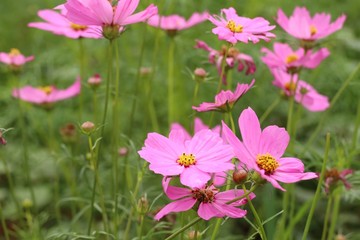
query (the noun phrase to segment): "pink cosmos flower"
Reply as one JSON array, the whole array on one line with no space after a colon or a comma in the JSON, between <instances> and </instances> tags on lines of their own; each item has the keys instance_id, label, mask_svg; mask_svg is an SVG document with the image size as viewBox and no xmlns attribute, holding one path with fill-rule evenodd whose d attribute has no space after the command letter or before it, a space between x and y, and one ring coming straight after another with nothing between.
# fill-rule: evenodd
<instances>
[{"instance_id":1,"label":"pink cosmos flower","mask_svg":"<svg viewBox=\"0 0 360 240\"><path fill-rule=\"evenodd\" d=\"M314 41L326 37L336 31L342 28L344 21L345 23L346 17L344 14L338 18L334 23L330 23L331 18L331 14L321 13L316 13L312 19L309 12L305 7L296 7L293 13L293 15L288 18L280 8L278 11L276 22L288 33L296 38L301 39L307 41Z\"/></svg>"},{"instance_id":2,"label":"pink cosmos flower","mask_svg":"<svg viewBox=\"0 0 360 240\"><path fill-rule=\"evenodd\" d=\"M284 43L274 43L274 52L266 48L262 48L261 51L267 54L261 58L264 63L270 68L280 68L286 71L291 72L297 72L300 67L303 67L312 69L317 67L322 61L324 59L329 56L330 53L327 48L322 48L316 52L314 54L312 50L305 51L305 48L300 48L294 52L288 44Z\"/></svg>"},{"instance_id":3,"label":"pink cosmos flower","mask_svg":"<svg viewBox=\"0 0 360 240\"><path fill-rule=\"evenodd\" d=\"M218 94L215 97L215 101L214 103L204 102L202 103L197 107L194 106L191 108L199 112L214 111L218 111L225 112L230 111L236 102L254 85L255 81L255 79L254 78L250 84L242 84L238 83L235 92L231 92L230 90L223 90Z\"/></svg>"},{"instance_id":4,"label":"pink cosmos flower","mask_svg":"<svg viewBox=\"0 0 360 240\"><path fill-rule=\"evenodd\" d=\"M231 7L230 9L221 9L222 16L210 16L209 19L216 27L212 29L212 32L217 35L220 40L225 40L233 44L237 43L239 41L246 43L250 41L254 43L259 42L261 38L266 41L270 41L270 38L276 36L274 34L269 32L271 30L275 28L275 26L270 26L268 21L261 17L257 17L253 19L249 18L243 17L238 16L235 9Z\"/></svg>"},{"instance_id":5,"label":"pink cosmos flower","mask_svg":"<svg viewBox=\"0 0 360 240\"><path fill-rule=\"evenodd\" d=\"M14 48L12 48L9 53L1 52L0 53L0 62L1 62L8 65L12 68L17 69L19 68L27 62L32 61L34 60L34 56L25 57L25 56L21 54L21 53L18 49Z\"/></svg>"},{"instance_id":6,"label":"pink cosmos flower","mask_svg":"<svg viewBox=\"0 0 360 240\"><path fill-rule=\"evenodd\" d=\"M233 156L233 152L230 146L224 143L218 134L214 133L210 130L205 129L198 132L190 139L186 140L187 135L186 131L180 130L174 130L170 132L169 138L163 136L157 133L149 133L145 142L145 146L137 153L150 164L149 168L156 173L165 176L175 176L180 175L180 182L184 185L191 187L199 187L204 185L210 180L212 173L216 173L233 169L234 165L230 162Z\"/></svg>"},{"instance_id":7,"label":"pink cosmos flower","mask_svg":"<svg viewBox=\"0 0 360 240\"><path fill-rule=\"evenodd\" d=\"M165 16L155 15L148 19L147 23L151 26L156 27L158 27L166 31L172 36L176 35L177 32L191 27L204 21L208 18L209 14L206 12L202 12L204 13L193 13L191 17L187 20L183 17L175 14L173 15Z\"/></svg>"},{"instance_id":8,"label":"pink cosmos flower","mask_svg":"<svg viewBox=\"0 0 360 240\"><path fill-rule=\"evenodd\" d=\"M112 1L106 0L68 0L64 5L67 11L66 16L69 20L77 24L100 26L103 30L103 36L109 39L113 39L119 36L121 29L121 27L130 24L146 21L150 17L158 13L157 7L152 4L143 11L133 14L138 5L140 0L120 0L112 7Z\"/></svg>"},{"instance_id":9,"label":"pink cosmos flower","mask_svg":"<svg viewBox=\"0 0 360 240\"><path fill-rule=\"evenodd\" d=\"M246 215L247 211L236 207L247 204L247 199L243 198L230 204L226 204L227 202L243 195L244 195L244 191L235 189L221 192L212 185L208 186L204 185L200 187L196 187L191 189L172 186L169 185L171 178L164 178L162 183L164 191L168 198L175 201L167 205L158 212L155 216L156 221L160 219L171 212L179 212L186 211L194 207L196 203L199 203L197 212L200 217L205 220L208 220L214 217L218 217L219 218L227 216L233 218L241 218ZM254 199L255 195L252 193L248 195L250 199Z\"/></svg>"},{"instance_id":10,"label":"pink cosmos flower","mask_svg":"<svg viewBox=\"0 0 360 240\"><path fill-rule=\"evenodd\" d=\"M81 89L81 82L79 77L71 86L66 89L62 90L58 89L54 86L37 87L28 86L18 89L14 89L12 93L12 97L18 98L24 101L40 105L48 106L55 102L63 100L69 98L73 97L79 94Z\"/></svg>"},{"instance_id":11,"label":"pink cosmos flower","mask_svg":"<svg viewBox=\"0 0 360 240\"><path fill-rule=\"evenodd\" d=\"M249 107L242 112L238 120L240 130L242 138L242 143L223 121L222 125L223 133L229 144L233 146L235 154L239 160L247 169L256 171L264 179L270 182L274 187L286 191L279 185L278 181L286 183L292 183L304 180L312 179L317 177L316 173L310 172L304 173L304 166L300 159L292 157L283 157L283 155L289 142L289 135L285 129L274 125L266 127L264 130L261 130L259 120L255 112Z\"/></svg>"},{"instance_id":12,"label":"pink cosmos flower","mask_svg":"<svg viewBox=\"0 0 360 240\"><path fill-rule=\"evenodd\" d=\"M327 170L325 174L325 192L328 194L333 187L340 181L342 182L347 190L351 189L351 184L347 181L346 177L349 175L353 174L353 170L351 169L345 169L341 171L335 168L334 168Z\"/></svg>"},{"instance_id":13,"label":"pink cosmos flower","mask_svg":"<svg viewBox=\"0 0 360 240\"><path fill-rule=\"evenodd\" d=\"M299 79L297 74L292 75L278 69L276 70L271 70L275 78L272 83L277 87L283 90L283 91L286 96L290 96L295 95L294 100L302 105L308 110L313 112L322 111L326 110L330 105L328 97L320 94L311 85L304 81Z\"/></svg>"},{"instance_id":14,"label":"pink cosmos flower","mask_svg":"<svg viewBox=\"0 0 360 240\"><path fill-rule=\"evenodd\" d=\"M49 31L57 35L63 35L69 38L77 39L80 38L102 38L101 31L101 27L97 26L90 26L74 24L66 18L66 16L53 10L38 10L38 16L46 22L33 22L28 24L29 27L37 28L42 30Z\"/></svg>"},{"instance_id":15,"label":"pink cosmos flower","mask_svg":"<svg viewBox=\"0 0 360 240\"><path fill-rule=\"evenodd\" d=\"M205 42L197 40L196 48L202 49L209 52L209 63L216 65L219 75L221 75L222 67L222 61L226 53L226 65L222 81L226 86L226 74L228 70L234 68L236 64L238 72L242 71L247 67L246 71L246 75L253 74L256 70L256 66L251 56L240 52L239 50L231 46L228 51L226 46L223 46L221 50L218 51L208 46ZM227 51L227 55L226 52Z\"/></svg>"}]
</instances>

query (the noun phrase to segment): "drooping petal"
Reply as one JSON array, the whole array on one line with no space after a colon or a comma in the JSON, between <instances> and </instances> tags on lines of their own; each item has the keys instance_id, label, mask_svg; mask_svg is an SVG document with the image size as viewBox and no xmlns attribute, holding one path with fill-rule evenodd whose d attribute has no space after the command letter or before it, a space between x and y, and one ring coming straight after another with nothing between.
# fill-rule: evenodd
<instances>
[{"instance_id":1,"label":"drooping petal","mask_svg":"<svg viewBox=\"0 0 360 240\"><path fill-rule=\"evenodd\" d=\"M156 214L154 218L155 220L159 220L164 216L170 213L171 212L181 212L186 211L192 208L196 202L196 199L190 198L186 198L184 199L179 200L170 203L163 208Z\"/></svg>"}]
</instances>

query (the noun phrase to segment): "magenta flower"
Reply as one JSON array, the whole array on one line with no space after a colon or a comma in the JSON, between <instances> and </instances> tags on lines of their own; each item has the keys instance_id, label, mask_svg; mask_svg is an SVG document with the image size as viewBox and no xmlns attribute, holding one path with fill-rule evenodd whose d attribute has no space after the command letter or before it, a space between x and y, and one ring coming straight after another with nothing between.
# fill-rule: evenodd
<instances>
[{"instance_id":1,"label":"magenta flower","mask_svg":"<svg viewBox=\"0 0 360 240\"><path fill-rule=\"evenodd\" d=\"M237 49L231 46L228 51L226 46L223 46L221 50L218 51L208 46L205 42L197 40L196 48L202 49L209 52L209 63L216 65L219 75L221 75L222 67L222 61L226 53L226 58L225 64L226 63L225 69L222 81L226 86L226 75L227 71L233 68L237 65L238 73L244 70L246 65L246 75L252 74L256 71L256 67L252 57L249 55L242 53ZM226 52L227 51L227 55Z\"/></svg>"},{"instance_id":2,"label":"magenta flower","mask_svg":"<svg viewBox=\"0 0 360 240\"><path fill-rule=\"evenodd\" d=\"M255 112L250 107L242 112L238 120L240 130L242 138L242 143L223 121L222 125L223 133L229 144L233 146L236 157L238 158L241 164L245 165L245 168L256 171L261 177L271 183L274 187L286 191L279 185L278 181L286 183L292 183L304 180L312 179L317 177L316 173L310 172L304 173L304 166L300 159L292 157L282 157L290 140L289 135L285 129L274 125L266 127L264 130L261 130L259 120Z\"/></svg>"},{"instance_id":3,"label":"magenta flower","mask_svg":"<svg viewBox=\"0 0 360 240\"><path fill-rule=\"evenodd\" d=\"M53 10L38 10L38 16L46 22L33 22L28 24L29 27L37 28L42 30L49 31L57 35L63 35L69 38L77 39L80 38L102 38L101 31L101 27L97 26L92 26L80 25L70 22L64 15Z\"/></svg>"},{"instance_id":4,"label":"magenta flower","mask_svg":"<svg viewBox=\"0 0 360 240\"><path fill-rule=\"evenodd\" d=\"M312 69L317 67L322 61L324 59L329 56L330 53L327 48L322 48L316 52L314 54L312 50L305 51L305 48L300 48L294 52L288 44L284 43L274 43L274 52L266 48L262 48L261 51L267 54L261 58L264 63L270 68L280 68L285 71L292 72L297 72L300 67L303 67Z\"/></svg>"},{"instance_id":5,"label":"magenta flower","mask_svg":"<svg viewBox=\"0 0 360 240\"><path fill-rule=\"evenodd\" d=\"M270 41L270 38L276 36L274 34L269 32L271 30L275 28L275 26L270 26L268 21L261 17L257 17L253 19L249 18L243 17L238 16L235 9L231 7L230 9L221 9L222 16L210 16L209 19L216 27L212 29L212 32L217 35L220 40L225 40L233 44L235 44L239 41L246 43L250 41L254 43L259 42L261 38L266 41Z\"/></svg>"},{"instance_id":6,"label":"magenta flower","mask_svg":"<svg viewBox=\"0 0 360 240\"><path fill-rule=\"evenodd\" d=\"M175 36L178 31L182 30L187 29L204 21L208 18L209 14L206 12L202 12L204 13L193 13L191 17L187 20L183 17L175 14L173 15L165 16L155 15L148 19L147 23L151 26L156 27L158 27L168 32L170 36Z\"/></svg>"},{"instance_id":7,"label":"magenta flower","mask_svg":"<svg viewBox=\"0 0 360 240\"><path fill-rule=\"evenodd\" d=\"M285 31L296 38L307 41L314 41L326 37L336 31L342 28L344 21L345 23L346 17L344 14L338 18L334 23L330 23L331 18L331 14L321 13L316 13L312 19L309 12L305 7L296 7L293 13L293 15L288 18L281 9L279 9L276 21Z\"/></svg>"},{"instance_id":8,"label":"magenta flower","mask_svg":"<svg viewBox=\"0 0 360 240\"><path fill-rule=\"evenodd\" d=\"M0 62L1 62L9 66L11 67L9 68L16 70L20 68L27 62L32 61L34 60L34 56L25 57L25 56L21 54L21 53L18 49L14 48L12 48L9 53L1 52L0 53Z\"/></svg>"},{"instance_id":9,"label":"magenta flower","mask_svg":"<svg viewBox=\"0 0 360 240\"><path fill-rule=\"evenodd\" d=\"M351 184L348 182L347 177L349 175L353 174L353 170L351 169L345 169L341 171L335 168L333 168L328 170L327 170L325 174L325 191L327 194L335 187L336 187L338 182L341 181L347 190L351 189Z\"/></svg>"},{"instance_id":10,"label":"magenta flower","mask_svg":"<svg viewBox=\"0 0 360 240\"><path fill-rule=\"evenodd\" d=\"M73 97L79 94L81 89L81 82L79 78L71 86L66 89L62 90L57 89L55 86L50 86L40 87L36 88L31 86L26 86L22 88L13 90L12 95L13 97L18 98L24 101L32 103L39 105L47 106L52 104L52 103Z\"/></svg>"},{"instance_id":11,"label":"magenta flower","mask_svg":"<svg viewBox=\"0 0 360 240\"><path fill-rule=\"evenodd\" d=\"M106 0L68 0L64 5L67 11L66 16L69 20L77 24L84 25L102 26L104 38L113 39L119 36L123 26L134 23L146 21L150 17L157 14L157 7L152 4L143 11L133 14L138 5L140 0L120 0L112 7L112 1Z\"/></svg>"},{"instance_id":12,"label":"magenta flower","mask_svg":"<svg viewBox=\"0 0 360 240\"><path fill-rule=\"evenodd\" d=\"M221 192L213 186L204 185L200 187L196 187L191 189L172 186L169 185L171 178L164 178L162 183L164 191L168 198L175 201L167 205L158 212L155 216L156 221L160 219L171 212L181 212L186 211L194 207L196 203L199 203L197 211L198 215L204 220L208 220L214 217L218 217L219 218L227 216L233 218L241 218L246 215L247 211L236 207L247 204L247 199L243 198L228 205L227 202L245 194L243 190L230 190ZM252 199L255 197L255 193L251 193L248 198Z\"/></svg>"},{"instance_id":13,"label":"magenta flower","mask_svg":"<svg viewBox=\"0 0 360 240\"><path fill-rule=\"evenodd\" d=\"M283 90L283 91L286 96L290 96L294 95L294 100L300 104L308 110L313 112L322 111L326 110L330 105L328 97L320 94L309 84L302 80L299 80L297 74L292 75L280 70L271 70L275 78L272 83L277 87Z\"/></svg>"},{"instance_id":14,"label":"magenta flower","mask_svg":"<svg viewBox=\"0 0 360 240\"><path fill-rule=\"evenodd\" d=\"M226 112L230 111L236 102L254 85L255 81L254 78L250 84L242 84L238 83L235 92L231 92L230 90L225 90L227 91L222 90L220 93L215 96L215 101L214 103L204 102L202 103L197 107L194 106L191 108L199 112L213 111L217 111Z\"/></svg>"},{"instance_id":15,"label":"magenta flower","mask_svg":"<svg viewBox=\"0 0 360 240\"><path fill-rule=\"evenodd\" d=\"M224 143L218 134L214 133L210 130L202 130L196 133L190 140L186 140L187 131L179 130L174 130L170 132L169 139L157 133L149 133L145 142L145 146L137 153L150 164L149 168L156 173L165 176L175 176L180 175L180 182L184 185L191 187L200 187L207 183L211 178L211 174L228 170L233 169L233 165L230 160L233 156L233 152L230 146Z\"/></svg>"}]
</instances>

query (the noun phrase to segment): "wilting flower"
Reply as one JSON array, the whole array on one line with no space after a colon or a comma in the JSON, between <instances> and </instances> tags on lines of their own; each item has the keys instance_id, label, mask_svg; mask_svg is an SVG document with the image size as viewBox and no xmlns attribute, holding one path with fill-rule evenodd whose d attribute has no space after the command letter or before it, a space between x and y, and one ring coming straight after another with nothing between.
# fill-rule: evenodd
<instances>
[{"instance_id":1,"label":"wilting flower","mask_svg":"<svg viewBox=\"0 0 360 240\"><path fill-rule=\"evenodd\" d=\"M328 194L333 187L337 185L338 182L340 181L344 184L345 188L349 190L351 188L351 184L348 182L346 178L347 176L352 174L354 170L350 169L345 169L341 171L335 168L334 168L327 170L325 173L325 192Z\"/></svg>"},{"instance_id":2,"label":"wilting flower","mask_svg":"<svg viewBox=\"0 0 360 240\"><path fill-rule=\"evenodd\" d=\"M245 216L247 211L236 207L246 204L248 199L242 198L228 205L227 202L244 195L244 191L235 189L221 192L212 185L208 186L204 185L200 187L195 187L191 189L172 186L169 185L171 178L164 178L162 183L164 191L168 198L175 201L167 205L158 212L155 217L156 220L160 220L164 216L171 212L182 212L191 209L197 203L199 204L197 212L200 217L205 220L208 220L214 217L218 217L219 218L227 216L233 218L241 218ZM248 197L252 199L256 196L251 192Z\"/></svg>"},{"instance_id":3,"label":"wilting flower","mask_svg":"<svg viewBox=\"0 0 360 240\"><path fill-rule=\"evenodd\" d=\"M12 97L18 98L24 101L32 103L39 105L47 106L52 104L52 103L73 97L79 94L81 89L81 82L79 78L71 86L66 89L62 90L58 89L54 86L37 87L28 86L18 89L14 89L12 93Z\"/></svg>"},{"instance_id":4,"label":"wilting flower","mask_svg":"<svg viewBox=\"0 0 360 240\"><path fill-rule=\"evenodd\" d=\"M48 10L42 10L38 11L38 16L46 22L33 22L28 24L29 27L37 28L42 30L49 31L57 35L63 35L69 38L77 39L80 38L102 38L101 32L101 28L98 26L90 26L75 24L68 20L66 16L56 11L47 9Z\"/></svg>"},{"instance_id":5,"label":"wilting flower","mask_svg":"<svg viewBox=\"0 0 360 240\"><path fill-rule=\"evenodd\" d=\"M209 14L206 12L203 13L193 13L191 17L187 20L183 17L175 14L173 15L165 16L155 15L148 19L147 23L151 26L156 27L158 27L166 31L171 36L175 36L178 31L182 30L187 29L208 19Z\"/></svg>"},{"instance_id":6,"label":"wilting flower","mask_svg":"<svg viewBox=\"0 0 360 240\"><path fill-rule=\"evenodd\" d=\"M264 63L270 68L280 68L286 71L293 73L298 71L300 67L303 67L312 69L317 67L322 61L324 59L329 56L330 53L327 48L323 48L313 53L312 50L305 51L304 47L294 51L288 44L284 43L274 43L274 52L266 48L262 48L261 51L267 54L261 58Z\"/></svg>"},{"instance_id":7,"label":"wilting flower","mask_svg":"<svg viewBox=\"0 0 360 240\"><path fill-rule=\"evenodd\" d=\"M250 41L254 43L259 42L261 38L266 41L270 41L270 38L276 36L274 34L269 32L271 30L275 28L275 26L270 26L268 21L261 17L257 17L253 19L249 18L243 17L238 16L235 9L231 7L230 9L221 9L222 16L210 16L209 19L216 27L212 29L212 32L217 35L220 40L225 40L233 44L237 43L239 41L247 43Z\"/></svg>"},{"instance_id":8,"label":"wilting flower","mask_svg":"<svg viewBox=\"0 0 360 240\"><path fill-rule=\"evenodd\" d=\"M323 111L327 109L330 104L327 96L322 95L317 92L316 89L306 82L298 79L298 75L296 74L292 75L280 70L272 70L275 79L272 83L276 86L283 90L284 94L287 96L294 96L294 100L304 106L307 110L315 112L319 111Z\"/></svg>"},{"instance_id":9,"label":"wilting flower","mask_svg":"<svg viewBox=\"0 0 360 240\"><path fill-rule=\"evenodd\" d=\"M346 17L344 14L338 18L334 23L330 23L331 18L331 14L321 13L316 13L312 19L309 12L305 7L296 7L293 13L293 15L288 18L280 8L278 11L276 22L288 33L296 38L307 41L314 41L326 37L336 31L342 28L344 21L345 23Z\"/></svg>"},{"instance_id":10,"label":"wilting flower","mask_svg":"<svg viewBox=\"0 0 360 240\"><path fill-rule=\"evenodd\" d=\"M218 134L206 129L197 132L191 139L186 140L188 132L178 129L170 132L169 138L163 136L157 133L149 133L145 142L145 146L138 152L141 157L150 163L149 168L156 173L166 176L175 176L180 175L180 182L184 185L191 187L197 187L202 186L210 180L212 174L233 169L234 165L230 162L233 156L233 152L230 146L224 143Z\"/></svg>"},{"instance_id":11,"label":"wilting flower","mask_svg":"<svg viewBox=\"0 0 360 240\"><path fill-rule=\"evenodd\" d=\"M68 0L64 5L67 11L66 16L69 20L77 24L100 26L103 30L103 36L111 40L119 36L124 26L126 25L144 21L157 13L157 7L152 4L143 11L133 14L138 5L140 0L119 0L116 5L112 6L112 1L106 0Z\"/></svg>"},{"instance_id":12,"label":"wilting flower","mask_svg":"<svg viewBox=\"0 0 360 240\"><path fill-rule=\"evenodd\" d=\"M286 191L279 185L278 181L286 183L292 183L304 180L312 179L317 177L316 173L308 172L304 174L304 166L300 159L292 157L282 157L290 140L289 135L285 129L274 125L266 127L264 130L261 130L259 120L255 112L250 107L241 113L238 121L242 138L241 142L223 121L222 125L223 133L229 144L233 146L236 157L239 159L240 163L250 170L254 170L264 179L271 183L274 187Z\"/></svg>"},{"instance_id":13,"label":"wilting flower","mask_svg":"<svg viewBox=\"0 0 360 240\"><path fill-rule=\"evenodd\" d=\"M18 70L27 62L34 60L34 56L25 57L25 56L21 54L21 53L18 49L14 48L12 48L9 53L1 52L0 53L0 62L1 62L7 65L13 70Z\"/></svg>"},{"instance_id":14,"label":"wilting flower","mask_svg":"<svg viewBox=\"0 0 360 240\"><path fill-rule=\"evenodd\" d=\"M255 82L254 78L250 84L242 84L238 83L235 92L233 92L229 90L223 90L218 94L215 97L215 102L213 103L205 102L201 103L198 108L194 106L191 108L199 112L214 111L219 111L226 112L230 111L236 102L252 87Z\"/></svg>"},{"instance_id":15,"label":"wilting flower","mask_svg":"<svg viewBox=\"0 0 360 240\"><path fill-rule=\"evenodd\" d=\"M3 130L4 129L0 128L0 145L6 145L7 143L6 139L3 137Z\"/></svg>"},{"instance_id":16,"label":"wilting flower","mask_svg":"<svg viewBox=\"0 0 360 240\"><path fill-rule=\"evenodd\" d=\"M208 58L210 63L216 65L219 75L221 75L222 69L222 62L225 55L226 55L225 65L225 69L222 75L223 77L222 81L226 86L226 75L227 71L233 68L237 65L237 70L240 72L244 70L246 65L247 69L246 70L246 75L252 74L256 71L256 67L252 57L246 54L242 53L237 49L231 46L227 51L227 46L223 46L221 50L218 51L208 46L205 42L197 40L196 48L202 49L209 52L209 56Z\"/></svg>"}]
</instances>

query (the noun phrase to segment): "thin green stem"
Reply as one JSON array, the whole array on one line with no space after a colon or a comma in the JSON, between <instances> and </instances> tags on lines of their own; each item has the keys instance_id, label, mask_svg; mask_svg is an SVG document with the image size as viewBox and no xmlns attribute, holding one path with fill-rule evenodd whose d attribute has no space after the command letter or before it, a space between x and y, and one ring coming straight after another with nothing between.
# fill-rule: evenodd
<instances>
[{"instance_id":1,"label":"thin green stem","mask_svg":"<svg viewBox=\"0 0 360 240\"><path fill-rule=\"evenodd\" d=\"M175 112L174 91L175 86L174 65L175 43L175 41L173 37L171 37L170 40L168 54L168 103L168 121L169 127L171 124L175 119L174 110Z\"/></svg>"},{"instance_id":2,"label":"thin green stem","mask_svg":"<svg viewBox=\"0 0 360 240\"><path fill-rule=\"evenodd\" d=\"M295 98L295 90L294 91L290 90L290 94L289 105L288 109L287 122L286 129L290 136L290 141L289 143L288 150L291 154L293 151L293 143L292 145L293 140L291 134L293 132L292 127L293 129L293 114ZM290 82L290 86L293 86L293 76L292 74ZM295 86L295 89L296 89L297 86ZM297 84L296 82L295 84ZM285 209L284 210L285 212Z\"/></svg>"},{"instance_id":3,"label":"thin green stem","mask_svg":"<svg viewBox=\"0 0 360 240\"><path fill-rule=\"evenodd\" d=\"M221 70L219 79L217 88L217 92L218 94L221 90L221 88L224 76L225 76L225 69L226 63L226 59L228 55L228 51L232 44L230 43L229 43L226 48L225 53L222 59L221 64Z\"/></svg>"},{"instance_id":4,"label":"thin green stem","mask_svg":"<svg viewBox=\"0 0 360 240\"><path fill-rule=\"evenodd\" d=\"M200 221L202 219L199 217L194 218L191 222L190 222L176 231L164 240L169 240L173 239L186 230Z\"/></svg>"},{"instance_id":5,"label":"thin green stem","mask_svg":"<svg viewBox=\"0 0 360 240\"><path fill-rule=\"evenodd\" d=\"M339 215L340 204L341 196L341 189L339 188L335 190L333 194L334 194L334 202L332 211L331 222L327 239L335 239L334 237L335 233L335 229L337 224L337 220Z\"/></svg>"},{"instance_id":6,"label":"thin green stem","mask_svg":"<svg viewBox=\"0 0 360 240\"><path fill-rule=\"evenodd\" d=\"M144 215L141 215L140 218L140 224L138 232L138 239L141 240L142 240L142 235L144 223Z\"/></svg>"},{"instance_id":7,"label":"thin green stem","mask_svg":"<svg viewBox=\"0 0 360 240\"><path fill-rule=\"evenodd\" d=\"M326 240L326 237L328 229L328 225L330 214L331 210L332 212L332 206L333 208L332 204L333 198L331 193L329 196L329 198L327 204L326 212L325 214L323 230L321 240Z\"/></svg>"},{"instance_id":8,"label":"thin green stem","mask_svg":"<svg viewBox=\"0 0 360 240\"><path fill-rule=\"evenodd\" d=\"M259 232L262 239L265 240L267 239L264 227L263 228L263 224L253 204L252 203L251 198L247 195L246 197L248 201L250 208L254 216L257 223ZM245 185L243 183L242 187L244 191L244 193L248 193L247 192Z\"/></svg>"},{"instance_id":9,"label":"thin green stem","mask_svg":"<svg viewBox=\"0 0 360 240\"><path fill-rule=\"evenodd\" d=\"M78 39L79 47L79 58L80 72L80 76L81 82L84 82L85 72L85 55L83 39L81 38ZM79 119L80 123L82 121L83 107L83 95L82 90L79 94L79 112L78 110L79 115Z\"/></svg>"},{"instance_id":10,"label":"thin green stem","mask_svg":"<svg viewBox=\"0 0 360 240\"><path fill-rule=\"evenodd\" d=\"M317 203L320 197L321 190L325 175L326 170L326 166L328 158L330 147L330 136L329 132L326 136L326 142L324 160L323 159L322 169L320 175L319 180L315 194L312 204L306 223L302 238L302 240L306 240L307 238L308 231L309 231L313 215L314 214Z\"/></svg>"},{"instance_id":11,"label":"thin green stem","mask_svg":"<svg viewBox=\"0 0 360 240\"><path fill-rule=\"evenodd\" d=\"M4 218L2 211L3 208L0 205L0 215L1 223L4 235L6 240L10 240L9 234L8 231L7 225Z\"/></svg>"},{"instance_id":12,"label":"thin green stem","mask_svg":"<svg viewBox=\"0 0 360 240\"><path fill-rule=\"evenodd\" d=\"M260 123L264 123L263 122L268 116L275 108L280 102L281 98L282 97L277 97L279 98L276 98L273 102L266 110L262 115L260 118Z\"/></svg>"},{"instance_id":13,"label":"thin green stem","mask_svg":"<svg viewBox=\"0 0 360 240\"><path fill-rule=\"evenodd\" d=\"M352 143L351 148L353 152L356 148L358 138L358 134L360 125L360 99L358 102L357 108L357 112L355 124L354 129L352 140Z\"/></svg>"}]
</instances>

